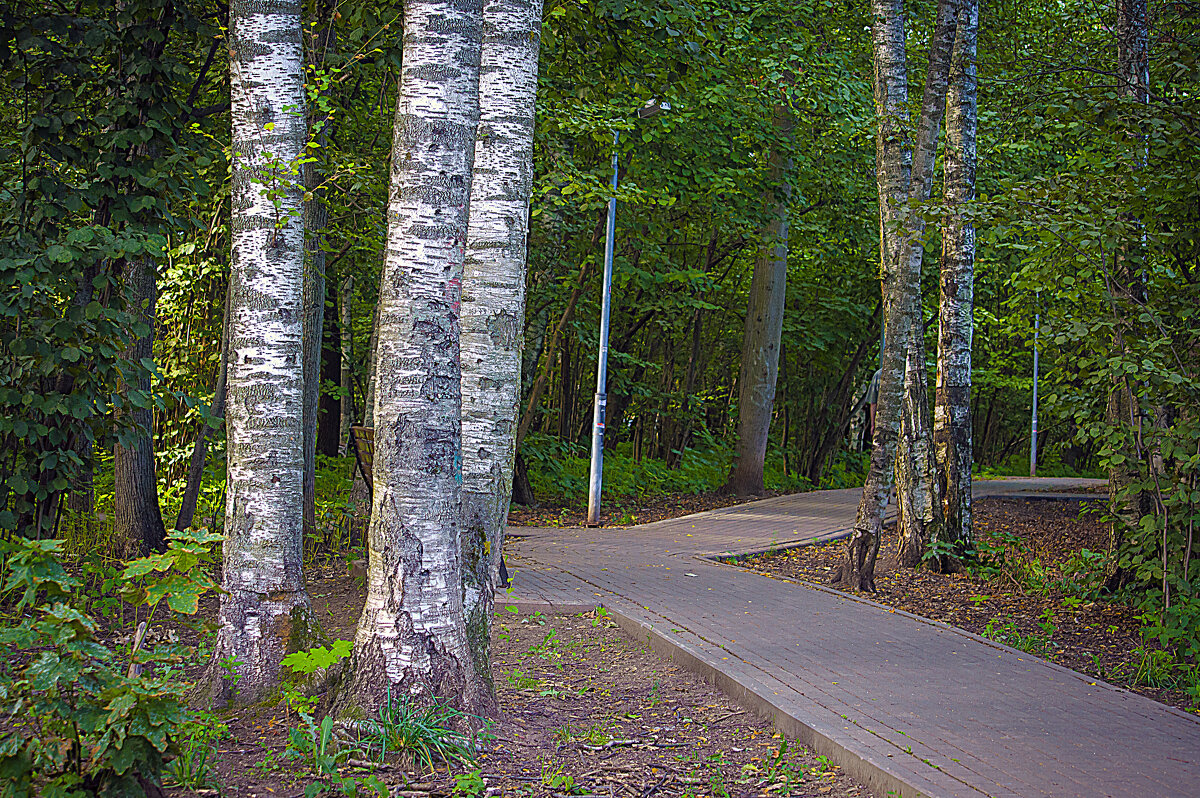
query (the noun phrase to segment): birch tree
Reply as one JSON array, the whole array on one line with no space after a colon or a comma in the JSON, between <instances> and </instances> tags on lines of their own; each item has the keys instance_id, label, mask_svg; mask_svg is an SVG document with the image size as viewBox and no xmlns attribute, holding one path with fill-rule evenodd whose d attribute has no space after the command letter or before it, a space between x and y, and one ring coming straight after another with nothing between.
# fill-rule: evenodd
<instances>
[{"instance_id":1,"label":"birch tree","mask_svg":"<svg viewBox=\"0 0 1200 798\"><path fill-rule=\"evenodd\" d=\"M914 140L908 137L908 90L903 0L874 0L872 35L875 76L877 179L880 206L881 282L884 322L884 342L870 467L845 558L832 581L860 590L875 590L874 569L894 468L912 489L914 460L911 444L906 450L904 466L896 467L897 443L906 406L910 443L919 430L917 400L906 396L924 370L924 351L920 314L921 259L920 238L924 228L917 214L909 211L910 202L929 196L938 129L944 109L946 76L957 17L957 2L939 1L921 115ZM907 518L914 523L925 517L910 493L900 500L909 507Z\"/></svg>"},{"instance_id":2,"label":"birch tree","mask_svg":"<svg viewBox=\"0 0 1200 798\"><path fill-rule=\"evenodd\" d=\"M460 545L462 470L461 452L460 335L461 280L468 225L472 162L477 121L482 6L472 0L419 0L406 6L403 61L394 129L386 254L379 300L373 508L368 533L369 558L367 596L346 680L335 700L335 712L347 716L370 713L390 694L427 702L438 696L471 713L490 707L489 693L478 677L468 649L464 622Z\"/></svg>"},{"instance_id":3,"label":"birch tree","mask_svg":"<svg viewBox=\"0 0 1200 798\"><path fill-rule=\"evenodd\" d=\"M306 145L300 2L282 0L266 5L250 0L232 0L229 36L233 135L230 354L227 379L227 493L222 595L213 658L202 684L218 704L260 701L276 686L280 662L288 652L309 647L316 635L316 624L304 586L302 567L302 433L301 291L304 256L302 189L295 176Z\"/></svg>"},{"instance_id":4,"label":"birch tree","mask_svg":"<svg viewBox=\"0 0 1200 798\"><path fill-rule=\"evenodd\" d=\"M463 507L462 550L466 628L476 670L484 680L490 681L489 645L494 589L499 581L499 563L511 495L522 371L522 334L525 315L525 280L530 195L533 175L533 138L542 0L490 0L484 7L483 40L479 81L480 113L473 170L467 252L464 271L461 352L462 373Z\"/></svg>"},{"instance_id":5,"label":"birch tree","mask_svg":"<svg viewBox=\"0 0 1200 798\"><path fill-rule=\"evenodd\" d=\"M762 238L752 276L745 323L738 386L738 408L739 418L734 464L724 489L738 495L762 494L763 490L763 473L777 382L786 290L790 189L785 179L789 164L787 154L778 146L773 146L769 157L768 172L769 185L764 195L764 204L771 215L762 230ZM792 124L787 108L777 107L775 111L775 127L781 139L789 138Z\"/></svg>"},{"instance_id":6,"label":"birch tree","mask_svg":"<svg viewBox=\"0 0 1200 798\"><path fill-rule=\"evenodd\" d=\"M960 0L941 0L937 8L919 120L915 130L913 165L908 188L908 210L897 233L902 237L899 256L908 260L907 273L911 275L909 306L912 317L907 328L904 397L896 467L899 541L898 552L900 563L914 568L921 560L931 535L940 534L941 507L934 493L936 464L934 458L928 396L924 321L921 306L924 220L915 206L930 199L939 137L945 112L950 65L956 33Z\"/></svg>"},{"instance_id":7,"label":"birch tree","mask_svg":"<svg viewBox=\"0 0 1200 798\"><path fill-rule=\"evenodd\" d=\"M947 95L945 175L944 199L948 209L943 226L940 280L938 359L933 432L937 470L937 492L941 501L942 539L957 551L970 548L972 541L972 511L971 472L973 453L971 405L975 228L962 210L975 199L977 111L976 57L979 8L978 0L963 0L952 60L952 73ZM936 563L944 570L954 565L947 555L939 553Z\"/></svg>"}]
</instances>

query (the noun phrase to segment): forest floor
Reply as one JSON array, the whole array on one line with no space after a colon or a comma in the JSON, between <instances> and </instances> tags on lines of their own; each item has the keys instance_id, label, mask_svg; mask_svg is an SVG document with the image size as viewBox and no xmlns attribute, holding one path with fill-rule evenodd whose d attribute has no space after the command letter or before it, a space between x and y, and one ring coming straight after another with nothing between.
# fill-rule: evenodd
<instances>
[{"instance_id":1,"label":"forest floor","mask_svg":"<svg viewBox=\"0 0 1200 798\"><path fill-rule=\"evenodd\" d=\"M602 613L552 616L498 609L493 639L493 670L501 717L489 726L475 770L480 780L473 791L457 787L453 774L470 773L473 768L440 766L435 772L393 760L385 768L340 766L341 776L365 779L373 774L386 784L391 798L422 798L426 796L521 796L547 798L569 795L742 798L752 796L811 796L815 798L869 798L871 794L824 758L774 732L770 723L738 707L724 694L630 638ZM213 719L226 727L211 761L210 786L202 790L167 789L170 796L207 795L288 798L322 794L310 760L289 753L289 731L301 721L280 702ZM309 567L309 593L330 638L352 639L364 596L360 581L344 575L344 563L324 569ZM358 795L380 795L363 784Z\"/></svg>"},{"instance_id":2,"label":"forest floor","mask_svg":"<svg viewBox=\"0 0 1200 798\"><path fill-rule=\"evenodd\" d=\"M987 582L965 573L948 575L897 567L895 534L885 535L876 568L877 593L870 598L883 604L970 631L1129 689L1166 704L1197 713L1197 700L1183 690L1156 686L1168 680L1168 657L1141 639L1139 613L1128 605L1102 600L1088 586L1100 565L1098 554L1107 548L1108 526L1099 520L1100 502L990 498L974 503L975 532L982 548L990 553ZM842 540L737 560L739 565L778 577L827 584L846 551Z\"/></svg>"}]
</instances>

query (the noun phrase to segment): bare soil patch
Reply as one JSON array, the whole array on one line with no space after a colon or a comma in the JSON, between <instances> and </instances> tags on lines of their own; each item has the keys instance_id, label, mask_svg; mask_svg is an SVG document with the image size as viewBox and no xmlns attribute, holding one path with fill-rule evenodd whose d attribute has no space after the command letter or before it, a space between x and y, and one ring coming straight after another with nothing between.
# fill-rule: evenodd
<instances>
[{"instance_id":1,"label":"bare soil patch","mask_svg":"<svg viewBox=\"0 0 1200 798\"><path fill-rule=\"evenodd\" d=\"M718 798L783 795L846 798L869 798L870 793L823 758L777 734L769 723L742 709L697 676L652 653L647 644L631 639L602 613L551 616L507 611L502 606L497 613L493 642L493 672L502 713L490 727L476 766L486 786L478 795L553 798L568 795L635 796L712 796ZM287 753L288 729L298 721L282 704L237 712L222 718L230 733L219 741L213 764L212 791L168 790L171 796L209 795L301 798L315 777ZM310 594L331 638L351 639L364 596L359 581L340 575L340 565L310 577ZM440 766L434 772L393 761L384 767L341 767L342 776L379 776L393 797L454 796L454 774L465 768Z\"/></svg>"},{"instance_id":2,"label":"bare soil patch","mask_svg":"<svg viewBox=\"0 0 1200 798\"><path fill-rule=\"evenodd\" d=\"M1107 548L1108 529L1098 518L1099 503L1034 499L990 498L975 502L975 531L982 543L1003 547L1005 567L987 582L964 573L948 575L897 567L895 535L885 536L876 570L877 593L872 598L887 605L962 628L1124 687L1180 709L1196 712L1195 699L1182 690L1162 689L1145 684L1145 675L1139 675L1153 646L1142 643L1138 614L1132 607L1113 601L1082 600L1064 585L1064 580L1079 579L1080 551L1101 552ZM827 584L844 554L844 540L742 559L738 564L774 576Z\"/></svg>"}]
</instances>

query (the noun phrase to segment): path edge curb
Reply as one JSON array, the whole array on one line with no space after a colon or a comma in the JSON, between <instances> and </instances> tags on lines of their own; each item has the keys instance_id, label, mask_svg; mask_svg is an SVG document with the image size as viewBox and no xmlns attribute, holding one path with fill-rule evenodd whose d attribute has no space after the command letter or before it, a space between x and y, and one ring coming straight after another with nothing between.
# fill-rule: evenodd
<instances>
[{"instance_id":1,"label":"path edge curb","mask_svg":"<svg viewBox=\"0 0 1200 798\"><path fill-rule=\"evenodd\" d=\"M712 684L745 708L772 722L778 731L803 743L820 755L828 756L847 774L858 781L880 798L934 798L927 793L876 762L792 715L769 699L662 633L654 625L630 616L614 607L600 603L619 627L637 641L646 639L652 650L678 664Z\"/></svg>"}]
</instances>

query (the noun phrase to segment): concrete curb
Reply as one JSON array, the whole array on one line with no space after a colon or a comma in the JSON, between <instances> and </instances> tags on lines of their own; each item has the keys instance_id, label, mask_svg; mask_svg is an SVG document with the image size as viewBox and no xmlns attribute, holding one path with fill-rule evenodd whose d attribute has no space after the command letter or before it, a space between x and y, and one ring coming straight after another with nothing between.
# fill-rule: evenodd
<instances>
[{"instance_id":1,"label":"concrete curb","mask_svg":"<svg viewBox=\"0 0 1200 798\"><path fill-rule=\"evenodd\" d=\"M931 782L918 786L910 774L900 775L876 757L856 749L861 747L848 735L840 734L831 729L824 729L790 713L769 697L765 686L755 686L744 683L707 660L702 653L672 637L666 635L654 624L632 617L611 605L604 605L610 616L634 640L646 640L652 650L696 674L725 693L745 708L772 722L782 734L798 740L841 767L844 772L861 783L881 798L931 798L945 794Z\"/></svg>"}]
</instances>

